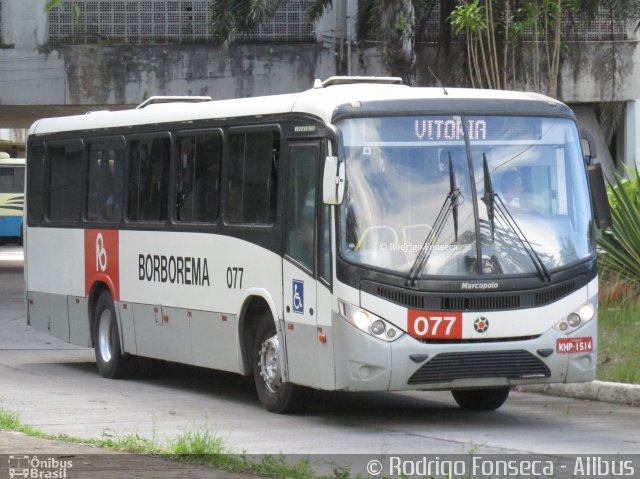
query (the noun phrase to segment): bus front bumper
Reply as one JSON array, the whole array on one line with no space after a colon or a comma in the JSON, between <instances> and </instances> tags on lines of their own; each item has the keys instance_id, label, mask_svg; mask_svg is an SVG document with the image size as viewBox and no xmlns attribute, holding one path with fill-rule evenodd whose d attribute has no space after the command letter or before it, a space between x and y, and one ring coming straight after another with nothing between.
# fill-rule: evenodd
<instances>
[{"instance_id":1,"label":"bus front bumper","mask_svg":"<svg viewBox=\"0 0 640 479\"><path fill-rule=\"evenodd\" d=\"M445 390L470 388L509 387L518 385L581 382L594 380L597 360L597 317L569 335L550 329L534 339L483 342L437 343L424 343L406 334L392 342L386 342L358 330L335 313L333 319L333 333L336 368L336 389L358 391ZM572 352L562 351L557 342L562 338L591 338L591 351Z\"/></svg>"}]
</instances>

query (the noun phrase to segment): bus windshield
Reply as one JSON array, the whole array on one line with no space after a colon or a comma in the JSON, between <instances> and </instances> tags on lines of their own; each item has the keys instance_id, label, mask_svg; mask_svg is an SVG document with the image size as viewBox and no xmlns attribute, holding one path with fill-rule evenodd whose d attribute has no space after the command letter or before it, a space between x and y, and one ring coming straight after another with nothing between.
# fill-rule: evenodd
<instances>
[{"instance_id":1,"label":"bus windshield","mask_svg":"<svg viewBox=\"0 0 640 479\"><path fill-rule=\"evenodd\" d=\"M585 170L575 121L563 118L511 116L419 116L346 119L340 122L347 177L345 199L340 210L340 253L347 261L409 275L421 251L424 258L417 275L467 276L477 274L514 275L551 271L590 257L593 253L590 203Z\"/></svg>"}]
</instances>

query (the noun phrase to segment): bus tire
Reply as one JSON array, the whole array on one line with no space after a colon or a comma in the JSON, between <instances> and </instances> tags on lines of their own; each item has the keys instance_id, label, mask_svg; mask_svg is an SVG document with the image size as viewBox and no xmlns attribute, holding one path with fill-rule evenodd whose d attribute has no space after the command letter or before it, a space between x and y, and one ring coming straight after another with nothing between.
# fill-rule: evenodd
<instances>
[{"instance_id":1,"label":"bus tire","mask_svg":"<svg viewBox=\"0 0 640 479\"><path fill-rule=\"evenodd\" d=\"M254 381L259 399L264 408L271 412L283 414L299 411L304 407L306 392L303 387L282 381L283 356L274 321L270 313L266 312L261 319L255 332L252 357Z\"/></svg>"},{"instance_id":2,"label":"bus tire","mask_svg":"<svg viewBox=\"0 0 640 479\"><path fill-rule=\"evenodd\" d=\"M131 372L131 357L122 354L116 313L113 301L109 292L106 291L101 293L97 301L94 309L93 324L93 339L96 361L98 370L103 377L111 379L116 379L128 377Z\"/></svg>"},{"instance_id":3,"label":"bus tire","mask_svg":"<svg viewBox=\"0 0 640 479\"><path fill-rule=\"evenodd\" d=\"M510 388L506 387L504 388L478 389L468 390L452 390L451 392L456 402L462 409L476 411L492 411L497 409L502 406L509 396Z\"/></svg>"}]
</instances>

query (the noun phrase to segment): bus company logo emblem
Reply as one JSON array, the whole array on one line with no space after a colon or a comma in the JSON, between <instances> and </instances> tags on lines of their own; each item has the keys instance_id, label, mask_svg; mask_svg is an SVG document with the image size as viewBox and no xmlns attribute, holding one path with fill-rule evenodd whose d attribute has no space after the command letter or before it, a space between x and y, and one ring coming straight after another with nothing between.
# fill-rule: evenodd
<instances>
[{"instance_id":1,"label":"bus company logo emblem","mask_svg":"<svg viewBox=\"0 0 640 479\"><path fill-rule=\"evenodd\" d=\"M483 333L487 331L489 327L489 320L485 317L478 317L474 322L474 327L475 331L479 333Z\"/></svg>"},{"instance_id":2,"label":"bus company logo emblem","mask_svg":"<svg viewBox=\"0 0 640 479\"><path fill-rule=\"evenodd\" d=\"M88 296L97 282L105 283L109 288L114 299L119 300L120 289L119 282L120 275L119 260L119 232L116 230L106 230L86 229L84 232L84 253L85 293Z\"/></svg>"},{"instance_id":3,"label":"bus company logo emblem","mask_svg":"<svg viewBox=\"0 0 640 479\"><path fill-rule=\"evenodd\" d=\"M107 251L104 245L104 239L102 233L98 233L96 237L96 271L100 271L102 272L106 271L107 267Z\"/></svg>"},{"instance_id":4,"label":"bus company logo emblem","mask_svg":"<svg viewBox=\"0 0 640 479\"><path fill-rule=\"evenodd\" d=\"M292 296L293 312L295 313L304 314L304 282L300 280L295 280L294 278L292 285Z\"/></svg>"}]
</instances>

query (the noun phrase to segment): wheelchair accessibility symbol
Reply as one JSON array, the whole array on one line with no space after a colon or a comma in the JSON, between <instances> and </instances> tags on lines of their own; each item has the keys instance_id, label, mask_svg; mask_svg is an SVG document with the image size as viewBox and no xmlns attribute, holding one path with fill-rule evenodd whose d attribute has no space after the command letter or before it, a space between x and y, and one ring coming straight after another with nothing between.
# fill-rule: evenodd
<instances>
[{"instance_id":1,"label":"wheelchair accessibility symbol","mask_svg":"<svg viewBox=\"0 0 640 479\"><path fill-rule=\"evenodd\" d=\"M304 282L300 280L293 280L292 286L293 288L292 295L293 293L293 312L295 313L304 314Z\"/></svg>"}]
</instances>

